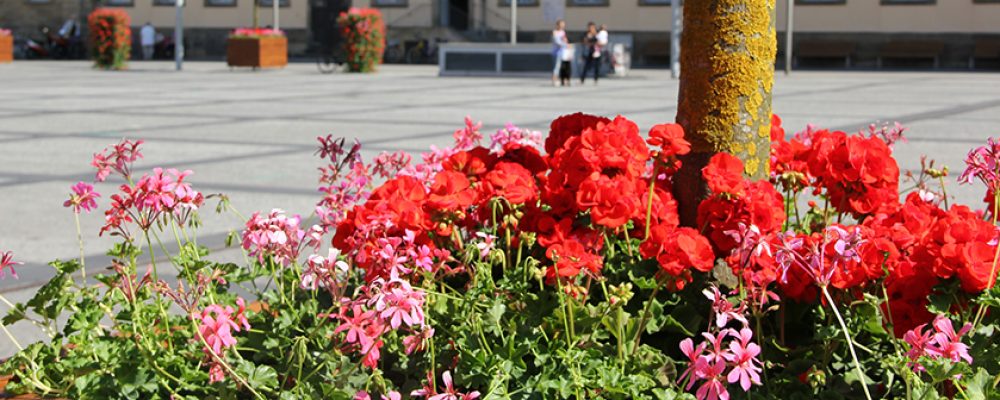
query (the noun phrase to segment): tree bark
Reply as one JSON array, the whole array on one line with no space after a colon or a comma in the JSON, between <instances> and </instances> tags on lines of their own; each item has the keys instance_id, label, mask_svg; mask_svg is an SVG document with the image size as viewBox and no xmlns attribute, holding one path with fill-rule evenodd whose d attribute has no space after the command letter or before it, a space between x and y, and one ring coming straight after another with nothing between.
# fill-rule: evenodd
<instances>
[{"instance_id":1,"label":"tree bark","mask_svg":"<svg viewBox=\"0 0 1000 400\"><path fill-rule=\"evenodd\" d=\"M677 122L684 127L687 139L692 145L692 152L684 157L682 168L675 177L675 190L682 224L689 227L696 224L697 206L707 191L700 172L714 153L728 152L744 160L746 177L755 180L768 178L769 172L771 98L776 50L776 37L774 24L775 0L688 0L684 6L684 31L681 44L681 71Z\"/></svg>"}]
</instances>

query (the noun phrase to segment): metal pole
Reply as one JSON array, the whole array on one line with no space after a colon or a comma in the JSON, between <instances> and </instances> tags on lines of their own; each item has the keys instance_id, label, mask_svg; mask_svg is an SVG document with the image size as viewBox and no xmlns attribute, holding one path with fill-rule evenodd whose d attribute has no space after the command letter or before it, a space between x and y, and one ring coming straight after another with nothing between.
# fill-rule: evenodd
<instances>
[{"instance_id":1,"label":"metal pole","mask_svg":"<svg viewBox=\"0 0 1000 400\"><path fill-rule=\"evenodd\" d=\"M793 34L794 0L787 0L786 3L787 14L785 38L785 74L789 75L792 69L793 53Z\"/></svg>"},{"instance_id":2,"label":"metal pole","mask_svg":"<svg viewBox=\"0 0 1000 400\"><path fill-rule=\"evenodd\" d=\"M517 10L518 0L510 0L511 2L510 6L511 10L510 25L510 44L517 44Z\"/></svg>"},{"instance_id":3,"label":"metal pole","mask_svg":"<svg viewBox=\"0 0 1000 400\"><path fill-rule=\"evenodd\" d=\"M671 0L672 20L670 48L671 70L671 75L674 79L679 78L680 74L680 59L679 61L681 47L680 40L683 28L681 0Z\"/></svg>"},{"instance_id":4,"label":"metal pole","mask_svg":"<svg viewBox=\"0 0 1000 400\"><path fill-rule=\"evenodd\" d=\"M273 28L274 30L278 30L280 29L279 20L279 10L280 0L272 0L273 10Z\"/></svg>"},{"instance_id":5,"label":"metal pole","mask_svg":"<svg viewBox=\"0 0 1000 400\"><path fill-rule=\"evenodd\" d=\"M183 67L184 50L183 27L183 12L184 0L175 0L176 18L176 22L174 34L175 58L176 71L181 71Z\"/></svg>"}]
</instances>

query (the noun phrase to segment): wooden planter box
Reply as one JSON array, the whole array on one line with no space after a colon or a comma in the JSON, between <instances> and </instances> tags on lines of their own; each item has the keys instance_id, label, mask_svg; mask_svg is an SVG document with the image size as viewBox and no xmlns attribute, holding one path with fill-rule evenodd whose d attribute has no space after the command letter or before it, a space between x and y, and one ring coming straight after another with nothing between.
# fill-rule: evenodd
<instances>
[{"instance_id":1,"label":"wooden planter box","mask_svg":"<svg viewBox=\"0 0 1000 400\"><path fill-rule=\"evenodd\" d=\"M13 36L6 35L4 36L0 36L0 63L10 63L13 59Z\"/></svg>"},{"instance_id":2,"label":"wooden planter box","mask_svg":"<svg viewBox=\"0 0 1000 400\"><path fill-rule=\"evenodd\" d=\"M248 38L229 38L227 42L227 62L230 67L279 68L287 65L288 54L286 37L270 37Z\"/></svg>"}]
</instances>

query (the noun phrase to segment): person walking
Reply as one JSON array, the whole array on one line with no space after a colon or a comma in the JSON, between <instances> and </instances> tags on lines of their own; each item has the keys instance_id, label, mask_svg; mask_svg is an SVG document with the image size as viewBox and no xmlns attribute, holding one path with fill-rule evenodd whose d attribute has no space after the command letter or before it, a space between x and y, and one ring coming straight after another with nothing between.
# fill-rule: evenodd
<instances>
[{"instance_id":1,"label":"person walking","mask_svg":"<svg viewBox=\"0 0 1000 400\"><path fill-rule=\"evenodd\" d=\"M552 32L552 42L553 46L552 53L554 61L554 65L552 79L553 86L558 86L561 67L561 60L563 52L569 43L565 30L565 21L560 19L556 23L555 28Z\"/></svg>"},{"instance_id":2,"label":"person walking","mask_svg":"<svg viewBox=\"0 0 1000 400\"><path fill-rule=\"evenodd\" d=\"M140 30L140 40L142 48L143 59L148 60L152 59L154 53L154 49L156 34L155 28L148 21Z\"/></svg>"},{"instance_id":3,"label":"person walking","mask_svg":"<svg viewBox=\"0 0 1000 400\"><path fill-rule=\"evenodd\" d=\"M584 59L584 66L580 75L580 80L581 84L585 83L586 75L593 68L594 83L597 84L600 70L600 64L601 50L598 43L598 33L596 25L590 21L587 26L587 31L584 35L582 41L582 56Z\"/></svg>"}]
</instances>

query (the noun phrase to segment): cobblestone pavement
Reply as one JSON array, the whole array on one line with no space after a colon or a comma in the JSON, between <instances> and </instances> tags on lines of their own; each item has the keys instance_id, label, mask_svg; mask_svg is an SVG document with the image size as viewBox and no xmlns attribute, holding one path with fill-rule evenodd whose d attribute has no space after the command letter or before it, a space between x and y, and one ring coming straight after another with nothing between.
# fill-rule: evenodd
<instances>
[{"instance_id":1,"label":"cobblestone pavement","mask_svg":"<svg viewBox=\"0 0 1000 400\"><path fill-rule=\"evenodd\" d=\"M0 249L11 250L26 264L19 268L20 279L0 280L0 292L13 301L24 301L52 272L44 263L56 258L69 259L78 254L73 217L62 205L72 183L93 178L90 155L122 137L145 139L144 158L136 167L141 172L157 166L194 170L190 182L203 193L225 192L243 214L276 207L307 216L316 200L317 160L313 155L318 134L360 138L368 155L400 149L418 153L432 144L445 145L467 115L484 122L484 132L491 132L509 121L523 127L546 131L549 122L558 115L579 111L611 116L619 113L637 122L642 129L675 118L678 85L665 70L636 70L628 78L603 80L599 83L554 89L545 78L438 78L434 66L387 66L375 75L319 74L311 63L293 64L281 71L230 70L221 62L191 62L178 74L171 63L133 63L127 72L95 71L85 62L18 62L0 67ZM897 145L896 153L904 169L918 168L922 153L952 168L950 192L963 202L979 202L981 189L955 185L965 153L991 135L1000 135L1000 73L854 72L798 72L789 77L777 75L773 105L790 133L808 124L856 132L874 121L898 121L909 127L909 142ZM89 269L96 272L108 265L101 255L112 240L97 237L102 214L82 215ZM226 233L241 226L236 218L203 212L202 242L221 249ZM15 325L14 332L24 342L41 337L28 325ZM98 185L103 207L114 190L114 182ZM6 338L0 338L0 358L14 351ZM221 256L239 260L238 251L223 252Z\"/></svg>"}]
</instances>

